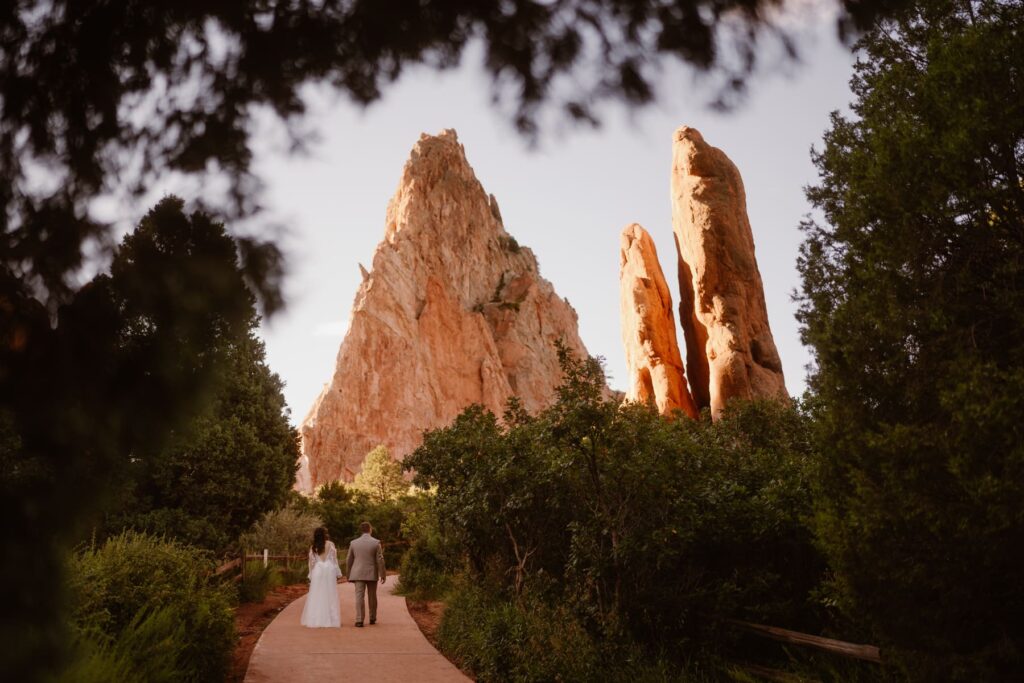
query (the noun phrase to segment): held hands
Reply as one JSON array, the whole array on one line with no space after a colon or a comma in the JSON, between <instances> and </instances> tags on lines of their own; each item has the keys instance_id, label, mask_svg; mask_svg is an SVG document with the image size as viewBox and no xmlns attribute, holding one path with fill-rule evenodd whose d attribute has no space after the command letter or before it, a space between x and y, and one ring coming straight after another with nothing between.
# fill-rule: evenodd
<instances>
[{"instance_id":1,"label":"held hands","mask_svg":"<svg viewBox=\"0 0 1024 683\"><path fill-rule=\"evenodd\" d=\"M382 585L385 584L386 580L386 575L382 575L380 578L380 582Z\"/></svg>"}]
</instances>

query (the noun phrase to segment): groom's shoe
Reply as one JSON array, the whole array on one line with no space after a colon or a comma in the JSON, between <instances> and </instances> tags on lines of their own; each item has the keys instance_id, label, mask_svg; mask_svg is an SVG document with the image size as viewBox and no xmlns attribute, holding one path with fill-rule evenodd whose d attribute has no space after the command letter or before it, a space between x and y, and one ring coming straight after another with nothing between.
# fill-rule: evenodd
<instances>
[{"instance_id":1,"label":"groom's shoe","mask_svg":"<svg viewBox=\"0 0 1024 683\"><path fill-rule=\"evenodd\" d=\"M369 622L371 626L376 624L376 618L371 618Z\"/></svg>"},{"instance_id":2,"label":"groom's shoe","mask_svg":"<svg viewBox=\"0 0 1024 683\"><path fill-rule=\"evenodd\" d=\"M363 622L359 621L355 622L355 624L356 627L362 627L364 626ZM371 623L373 623L372 621Z\"/></svg>"}]
</instances>

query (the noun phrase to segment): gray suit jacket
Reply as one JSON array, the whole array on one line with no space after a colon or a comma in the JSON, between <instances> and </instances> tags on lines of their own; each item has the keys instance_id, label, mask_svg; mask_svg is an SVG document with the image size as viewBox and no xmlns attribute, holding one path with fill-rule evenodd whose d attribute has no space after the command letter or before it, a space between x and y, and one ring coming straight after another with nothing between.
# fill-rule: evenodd
<instances>
[{"instance_id":1,"label":"gray suit jacket","mask_svg":"<svg viewBox=\"0 0 1024 683\"><path fill-rule=\"evenodd\" d=\"M346 574L349 581L375 581L386 575L386 573L381 542L368 533L364 533L350 543L347 555L347 567Z\"/></svg>"}]
</instances>

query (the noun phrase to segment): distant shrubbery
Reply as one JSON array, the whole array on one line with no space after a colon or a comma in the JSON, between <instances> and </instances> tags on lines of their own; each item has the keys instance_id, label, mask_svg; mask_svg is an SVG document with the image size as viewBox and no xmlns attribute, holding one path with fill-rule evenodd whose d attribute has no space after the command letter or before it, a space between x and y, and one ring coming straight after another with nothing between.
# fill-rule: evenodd
<instances>
[{"instance_id":1,"label":"distant shrubbery","mask_svg":"<svg viewBox=\"0 0 1024 683\"><path fill-rule=\"evenodd\" d=\"M409 489L409 484L403 478L401 464L394 460L386 446L380 445L370 451L366 456L362 464L360 472L356 475L351 487L366 494L373 503L381 504L396 500Z\"/></svg>"},{"instance_id":2,"label":"distant shrubbery","mask_svg":"<svg viewBox=\"0 0 1024 683\"><path fill-rule=\"evenodd\" d=\"M294 508L320 519L338 548L342 561L347 544L360 534L358 525L363 521L369 521L373 526L375 536L385 544L385 562L390 569L398 567L408 546L408 539L405 524L408 515L422 506L421 494L409 494L410 486L402 477L401 465L392 459L386 448L379 446L368 453L364 469L353 483L331 482L320 486L313 497L307 498L296 494L291 503ZM305 548L309 546L311 536L305 540Z\"/></svg>"},{"instance_id":3,"label":"distant shrubbery","mask_svg":"<svg viewBox=\"0 0 1024 683\"><path fill-rule=\"evenodd\" d=\"M210 577L216 564L208 553L170 541L134 532L126 532L107 540L103 545L73 554L68 571L74 608L70 616L77 648L77 660L63 676L66 681L223 681L235 637L233 611L235 589Z\"/></svg>"},{"instance_id":4,"label":"distant shrubbery","mask_svg":"<svg viewBox=\"0 0 1024 683\"><path fill-rule=\"evenodd\" d=\"M689 652L728 647L724 619L739 618L819 630L824 616L811 596L825 571L805 522L811 510L810 451L807 422L796 406L777 403L733 403L721 421L662 418L651 405L621 405L603 396L603 374L596 360L576 360L560 349L565 379L554 407L530 417L512 400L502 422L478 406L468 409L447 428L428 433L421 448L405 460L421 485L435 487L434 524L422 524L404 569L403 585L422 592L439 572L453 573L462 565L472 581L518 610L523 600L547 602L569 611L601 649L629 642L659 653L690 643ZM462 605L456 599L445 620L460 620ZM538 635L531 626L522 626L526 640Z\"/></svg>"},{"instance_id":5,"label":"distant shrubbery","mask_svg":"<svg viewBox=\"0 0 1024 683\"><path fill-rule=\"evenodd\" d=\"M314 528L324 525L322 519L312 511L293 505L266 513L249 531L241 536L239 542L244 550L261 553L264 548L276 555L301 555L305 556L310 547Z\"/></svg>"}]
</instances>

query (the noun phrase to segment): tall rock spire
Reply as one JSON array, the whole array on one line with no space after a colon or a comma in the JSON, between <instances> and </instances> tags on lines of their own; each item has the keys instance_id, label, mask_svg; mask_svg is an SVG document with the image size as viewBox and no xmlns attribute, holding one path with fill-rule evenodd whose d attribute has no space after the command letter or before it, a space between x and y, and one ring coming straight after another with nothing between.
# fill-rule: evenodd
<instances>
[{"instance_id":1,"label":"tall rock spire","mask_svg":"<svg viewBox=\"0 0 1024 683\"><path fill-rule=\"evenodd\" d=\"M539 274L536 256L505 231L496 200L485 192L468 163L455 132L449 129L436 136L423 135L413 148L387 212L385 234L356 293L348 331L339 350L333 376L301 425L302 453L296 487L307 492L328 481L353 479L366 453L381 443L400 459L420 444L423 431L446 425L467 406L476 402L501 415L509 395L520 397L526 410L535 411L549 405L562 378L554 342L560 338L577 354L587 354L578 334L576 313Z\"/></svg>"},{"instance_id":2,"label":"tall rock spire","mask_svg":"<svg viewBox=\"0 0 1024 683\"><path fill-rule=\"evenodd\" d=\"M762 282L756 261L753 237L747 214L744 186L738 169L722 151L707 144L696 129L684 126L675 131L671 182L673 226L679 259L680 321L686 338L688 375L693 396L699 407L709 406L716 418L729 398L787 397L780 359L769 326Z\"/></svg>"},{"instance_id":3,"label":"tall rock spire","mask_svg":"<svg viewBox=\"0 0 1024 683\"><path fill-rule=\"evenodd\" d=\"M664 415L678 409L695 418L699 412L688 390L677 338L670 291L658 260L655 245L648 233L638 224L633 223L623 230L620 239L620 298L622 333L629 378L626 400L643 402L653 400L660 413Z\"/></svg>"}]
</instances>

